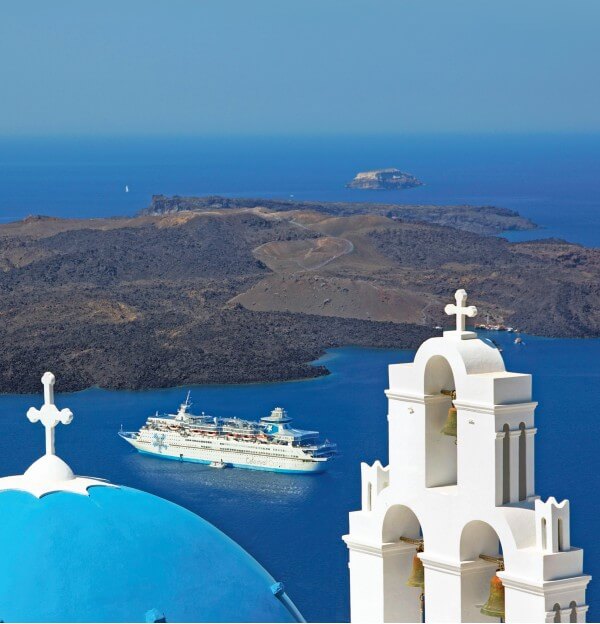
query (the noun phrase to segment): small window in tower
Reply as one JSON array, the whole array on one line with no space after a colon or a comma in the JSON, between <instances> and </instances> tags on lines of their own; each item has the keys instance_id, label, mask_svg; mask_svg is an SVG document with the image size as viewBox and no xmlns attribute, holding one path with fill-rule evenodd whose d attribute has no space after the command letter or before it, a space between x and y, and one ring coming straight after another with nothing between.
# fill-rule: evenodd
<instances>
[{"instance_id":1,"label":"small window in tower","mask_svg":"<svg viewBox=\"0 0 600 624\"><path fill-rule=\"evenodd\" d=\"M558 518L558 548L559 552L564 550L563 549L563 522L562 518Z\"/></svg>"},{"instance_id":2,"label":"small window in tower","mask_svg":"<svg viewBox=\"0 0 600 624\"><path fill-rule=\"evenodd\" d=\"M557 603L553 606L554 616L553 622L556 623L560 623L561 621L561 609L560 605Z\"/></svg>"},{"instance_id":3,"label":"small window in tower","mask_svg":"<svg viewBox=\"0 0 600 624\"><path fill-rule=\"evenodd\" d=\"M570 617L569 621L572 622L577 622L577 605L575 601L572 601L569 605L570 609L571 609L570 613Z\"/></svg>"},{"instance_id":4,"label":"small window in tower","mask_svg":"<svg viewBox=\"0 0 600 624\"><path fill-rule=\"evenodd\" d=\"M526 461L526 440L525 423L521 422L519 426L521 433L519 437L519 501L525 500L526 496L527 488Z\"/></svg>"},{"instance_id":5,"label":"small window in tower","mask_svg":"<svg viewBox=\"0 0 600 624\"><path fill-rule=\"evenodd\" d=\"M510 429L508 423L503 426L504 435L503 442L503 504L510 503L510 437L509 433Z\"/></svg>"}]
</instances>

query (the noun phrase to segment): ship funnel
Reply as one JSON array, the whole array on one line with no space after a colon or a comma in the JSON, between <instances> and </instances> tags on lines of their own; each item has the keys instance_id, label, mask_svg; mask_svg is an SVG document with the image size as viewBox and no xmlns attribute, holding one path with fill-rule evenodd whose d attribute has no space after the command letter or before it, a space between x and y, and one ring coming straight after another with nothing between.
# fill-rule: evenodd
<instances>
[{"instance_id":1,"label":"ship funnel","mask_svg":"<svg viewBox=\"0 0 600 624\"><path fill-rule=\"evenodd\" d=\"M271 411L271 418L279 420L283 420L287 417L287 413L284 409L280 407L277 407Z\"/></svg>"}]
</instances>

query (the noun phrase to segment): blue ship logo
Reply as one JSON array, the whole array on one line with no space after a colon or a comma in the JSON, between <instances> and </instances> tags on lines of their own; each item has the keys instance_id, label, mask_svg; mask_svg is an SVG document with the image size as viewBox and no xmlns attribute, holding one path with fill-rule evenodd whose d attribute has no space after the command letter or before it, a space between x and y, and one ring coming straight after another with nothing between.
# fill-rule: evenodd
<instances>
[{"instance_id":1,"label":"blue ship logo","mask_svg":"<svg viewBox=\"0 0 600 624\"><path fill-rule=\"evenodd\" d=\"M166 434L162 434L154 433L152 445L157 449L160 454L165 449L169 446L165 443Z\"/></svg>"}]
</instances>

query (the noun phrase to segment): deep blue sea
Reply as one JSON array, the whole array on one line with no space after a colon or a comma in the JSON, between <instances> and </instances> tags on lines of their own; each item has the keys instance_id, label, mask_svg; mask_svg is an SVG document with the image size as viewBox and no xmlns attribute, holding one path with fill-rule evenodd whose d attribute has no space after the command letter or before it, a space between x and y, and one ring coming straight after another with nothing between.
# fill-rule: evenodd
<instances>
[{"instance_id":1,"label":"deep blue sea","mask_svg":"<svg viewBox=\"0 0 600 624\"><path fill-rule=\"evenodd\" d=\"M75 217L131 214L149 204L152 194L204 195L221 194L229 196L293 198L305 200L376 201L395 203L461 203L497 205L517 210L543 227L538 231L509 235L514 240L553 236L592 246L600 246L600 135L509 136L485 135L414 136L400 137L183 138L44 139L0 139L0 219L5 222L34 214ZM403 191L358 191L343 188L358 170L394 166L417 175L426 186ZM126 184L131 192L123 192Z\"/></svg>"},{"instance_id":2,"label":"deep blue sea","mask_svg":"<svg viewBox=\"0 0 600 624\"><path fill-rule=\"evenodd\" d=\"M347 551L340 537L347 532L348 512L360 506L360 461L387 460L387 402L383 393L387 386L387 365L412 360L413 352L342 347L327 353L320 361L332 371L329 376L307 381L233 386L200 386L192 388L193 408L214 414L258 418L279 404L286 407L298 426L320 430L323 435L338 443L343 455L322 475L302 476L231 469L217 470L202 465L151 458L137 453L116 435L121 423L127 429L138 428L151 412L175 409L186 393L184 388L138 392L119 392L94 389L58 396L57 403L71 408L76 416L70 426L57 429L57 451L79 474L99 476L162 496L193 510L226 532L259 560L276 579L284 581L290 594L307 619L314 621L343 621L349 618ZM511 334L495 333L494 338L504 346L504 356L509 370L534 373L534 398L538 400L536 448L537 491L542 497L570 498L572 545L585 546L585 568L587 573L600 574L597 422L600 399L599 340L555 340L524 336L525 346L514 346ZM1 396L0 401L4 432L0 439L0 475L20 473L43 452L43 428L27 422L26 409L41 402L41 396ZM590 621L597 620L599 593L597 581L589 586Z\"/></svg>"},{"instance_id":3,"label":"deep blue sea","mask_svg":"<svg viewBox=\"0 0 600 624\"><path fill-rule=\"evenodd\" d=\"M78 217L132 214L149 203L152 193L241 196L447 204L452 203L493 204L515 209L543 226L539 231L510 234L512 240L551 236L600 247L600 136L472 136L382 138L206 139L0 140L0 221L5 222L33 214ZM235 470L215 470L203 466L142 457L116 436L119 427L136 428L155 410L173 410L186 394L183 388L142 392L114 392L95 389L58 397L59 405L73 408L75 421L57 432L57 450L79 474L100 476L163 496L197 512L230 535L259 560L277 580L283 580L298 607L311 621L343 621L349 618L347 551L340 538L347 530L347 513L358 508L360 461L387 460L387 431L386 410L387 364L411 360L412 352L345 348L329 352L322 360L331 372L330 376L308 381L237 386L203 386L192 389L195 407L214 414L258 418L277 405L284 405L300 427L315 428L339 444L343 454L324 475L298 476ZM535 399L541 402L537 412L536 461L538 494L571 499L572 544L585 547L585 571L600 574L597 411L600 404L600 340L553 340L525 336L526 346L513 346L511 334L494 335L503 346L508 369L533 373ZM0 476L21 472L43 452L43 431L24 417L28 406L40 404L40 396L1 396ZM349 191L343 186L360 169L395 166L419 176L427 186L402 192ZM600 619L600 587L597 580L589 586L590 621Z\"/></svg>"}]
</instances>

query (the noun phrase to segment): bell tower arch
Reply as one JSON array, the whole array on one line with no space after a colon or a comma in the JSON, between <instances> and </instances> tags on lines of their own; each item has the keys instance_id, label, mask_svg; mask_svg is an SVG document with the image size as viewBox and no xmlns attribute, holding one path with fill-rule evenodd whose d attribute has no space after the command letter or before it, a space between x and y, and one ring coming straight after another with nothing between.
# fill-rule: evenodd
<instances>
[{"instance_id":1,"label":"bell tower arch","mask_svg":"<svg viewBox=\"0 0 600 624\"><path fill-rule=\"evenodd\" d=\"M502 559L503 551L499 536L489 524L480 520L472 520L463 528L460 539L460 558L462 563L471 562L475 563L469 574L464 576L461 588L461 622L498 622L499 617L492 614L505 594L495 572L505 569Z\"/></svg>"},{"instance_id":2,"label":"bell tower arch","mask_svg":"<svg viewBox=\"0 0 600 624\"><path fill-rule=\"evenodd\" d=\"M585 589L591 577L583 574L583 552L570 546L568 501L541 501L535 494L534 454L535 426L531 375L506 371L501 354L492 342L467 329L465 321L478 311L467 303L466 292L459 290L445 312L456 316L456 328L423 342L411 363L390 365L388 391L389 466L362 464L363 509L350 513L350 531L344 538L350 552L351 621L416 621L414 588L401 579L417 582L423 577L425 614L427 622L498 621L503 613L506 622L554 621L556 603L583 622L586 614Z\"/></svg>"},{"instance_id":3,"label":"bell tower arch","mask_svg":"<svg viewBox=\"0 0 600 624\"><path fill-rule=\"evenodd\" d=\"M456 434L457 414L454 401L457 397L453 371L451 366L446 358L440 355L434 355L428 360L424 370L424 383L425 395L436 399L429 402L425 414L425 487L436 487L457 485L457 438Z\"/></svg>"}]
</instances>

